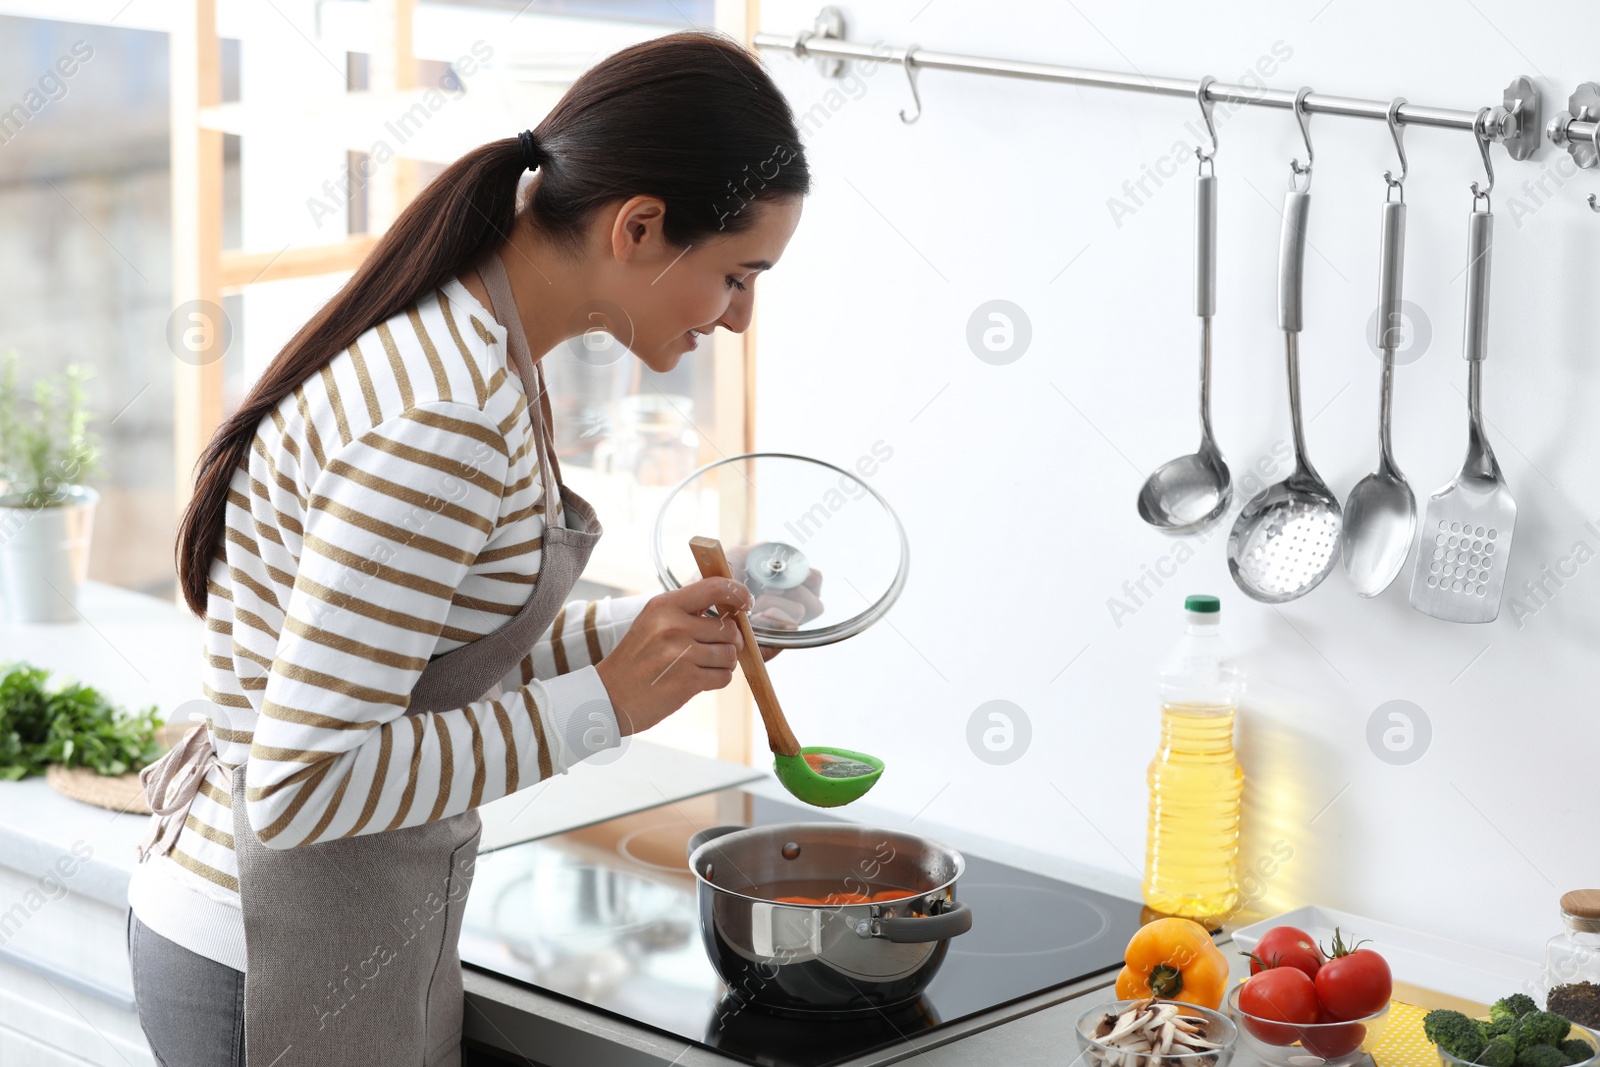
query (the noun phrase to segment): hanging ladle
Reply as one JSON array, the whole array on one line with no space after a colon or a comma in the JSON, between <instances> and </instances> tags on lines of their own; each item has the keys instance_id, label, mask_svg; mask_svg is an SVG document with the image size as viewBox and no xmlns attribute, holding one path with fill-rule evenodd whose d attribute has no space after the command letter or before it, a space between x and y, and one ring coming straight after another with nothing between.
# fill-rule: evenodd
<instances>
[{"instance_id":1,"label":"hanging ladle","mask_svg":"<svg viewBox=\"0 0 1600 1067\"><path fill-rule=\"evenodd\" d=\"M1213 317L1215 310L1215 276L1217 221L1217 198L1213 164L1217 141L1207 89L1216 78L1209 76L1202 78L1196 92L1210 135L1211 147L1199 146L1195 194L1196 312L1201 322L1200 405L1201 441L1197 451L1168 461L1151 474L1140 490L1136 507L1142 520L1155 527L1171 531L1184 531L1213 521L1227 509L1231 498L1231 474L1213 438L1210 414L1210 387ZM1212 164L1212 174L1204 172L1207 164Z\"/></svg>"},{"instance_id":2,"label":"hanging ladle","mask_svg":"<svg viewBox=\"0 0 1600 1067\"><path fill-rule=\"evenodd\" d=\"M1396 98L1389 107L1387 118L1402 165L1399 179L1386 170L1384 177L1396 199L1387 197L1383 206L1377 344L1382 359L1378 467L1354 486L1345 504L1341 552L1344 569L1359 596L1374 597L1389 586L1401 570L1410 551L1416 528L1416 505L1413 491L1393 460L1390 427L1396 353L1401 337L1405 209L1403 185L1408 170L1397 113L1405 98Z\"/></svg>"},{"instance_id":3,"label":"hanging ladle","mask_svg":"<svg viewBox=\"0 0 1600 1067\"><path fill-rule=\"evenodd\" d=\"M803 802L820 807L840 806L853 802L870 790L882 774L884 763L875 757L847 749L800 745L781 710L746 612L740 611L733 614L744 640L737 657L766 728L777 778L790 793ZM720 542L714 538L699 536L690 539L690 547L702 576L732 579L732 572Z\"/></svg>"}]
</instances>

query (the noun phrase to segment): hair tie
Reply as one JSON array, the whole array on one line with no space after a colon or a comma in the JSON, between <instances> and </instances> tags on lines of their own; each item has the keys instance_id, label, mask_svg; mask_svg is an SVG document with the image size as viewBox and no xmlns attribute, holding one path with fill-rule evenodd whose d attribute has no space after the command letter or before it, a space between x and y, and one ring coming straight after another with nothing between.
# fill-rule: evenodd
<instances>
[{"instance_id":1,"label":"hair tie","mask_svg":"<svg viewBox=\"0 0 1600 1067\"><path fill-rule=\"evenodd\" d=\"M538 169L542 160L543 153L531 130L523 130L518 136L526 169L531 171Z\"/></svg>"}]
</instances>

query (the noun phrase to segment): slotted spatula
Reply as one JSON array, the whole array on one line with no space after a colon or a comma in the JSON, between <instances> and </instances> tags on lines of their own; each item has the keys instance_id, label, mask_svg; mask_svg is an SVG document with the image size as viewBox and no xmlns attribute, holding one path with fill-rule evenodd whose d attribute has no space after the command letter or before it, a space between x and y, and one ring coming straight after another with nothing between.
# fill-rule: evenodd
<instances>
[{"instance_id":1,"label":"slotted spatula","mask_svg":"<svg viewBox=\"0 0 1600 1067\"><path fill-rule=\"evenodd\" d=\"M1433 494L1428 502L1410 593L1410 603L1416 610L1447 622L1488 623L1497 617L1505 582L1517 508L1484 432L1481 410L1481 370L1487 351L1489 293L1493 219L1491 212L1473 210L1469 215L1469 263L1467 274L1464 356L1469 362L1469 440L1466 460L1457 477Z\"/></svg>"}]
</instances>

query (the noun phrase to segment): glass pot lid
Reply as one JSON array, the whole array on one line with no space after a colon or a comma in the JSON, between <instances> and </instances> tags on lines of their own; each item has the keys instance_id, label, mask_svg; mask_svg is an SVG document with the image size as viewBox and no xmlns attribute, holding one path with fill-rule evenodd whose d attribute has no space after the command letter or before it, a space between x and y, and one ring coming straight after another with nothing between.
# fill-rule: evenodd
<instances>
[{"instance_id":1,"label":"glass pot lid","mask_svg":"<svg viewBox=\"0 0 1600 1067\"><path fill-rule=\"evenodd\" d=\"M760 645L789 648L822 646L858 634L884 615L899 596L907 576L910 549L902 525L884 498L856 475L824 461L795 454L769 452L734 456L700 467L671 490L656 517L652 548L653 561L664 588L671 591L701 578L688 542L697 535L720 539L736 578L746 583L757 600L749 621Z\"/></svg>"}]
</instances>

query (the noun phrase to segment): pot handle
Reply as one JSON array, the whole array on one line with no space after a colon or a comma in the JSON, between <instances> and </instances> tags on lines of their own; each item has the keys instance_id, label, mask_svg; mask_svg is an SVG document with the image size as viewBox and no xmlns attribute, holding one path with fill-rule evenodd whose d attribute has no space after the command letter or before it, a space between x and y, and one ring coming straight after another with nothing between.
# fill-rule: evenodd
<instances>
[{"instance_id":1,"label":"pot handle","mask_svg":"<svg viewBox=\"0 0 1600 1067\"><path fill-rule=\"evenodd\" d=\"M686 861L703 844L707 842L747 828L739 825L728 825L708 828L697 832L691 836L687 844L686 855Z\"/></svg>"},{"instance_id":2,"label":"pot handle","mask_svg":"<svg viewBox=\"0 0 1600 1067\"><path fill-rule=\"evenodd\" d=\"M871 921L869 935L895 943L920 943L944 940L968 932L972 926L972 911L963 901L953 901L937 915L879 919Z\"/></svg>"}]
</instances>

